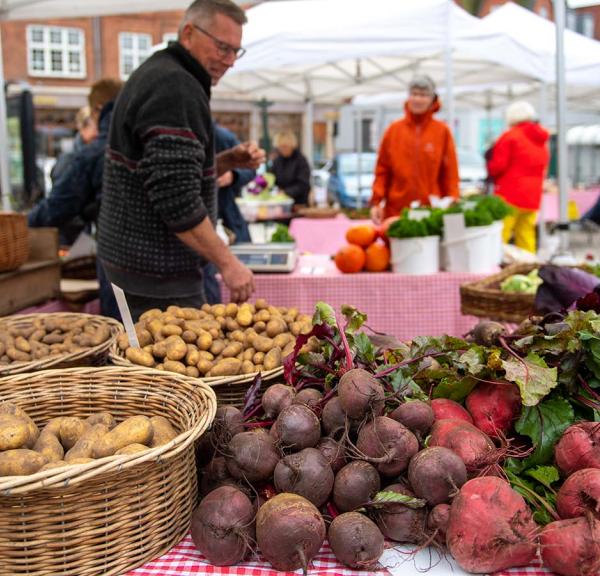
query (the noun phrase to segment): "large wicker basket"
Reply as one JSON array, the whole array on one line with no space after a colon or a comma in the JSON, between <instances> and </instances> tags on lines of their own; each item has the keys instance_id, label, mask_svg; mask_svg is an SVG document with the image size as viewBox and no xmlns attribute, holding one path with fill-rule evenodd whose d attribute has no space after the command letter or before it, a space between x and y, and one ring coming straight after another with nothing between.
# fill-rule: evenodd
<instances>
[{"instance_id":1,"label":"large wicker basket","mask_svg":"<svg viewBox=\"0 0 600 576\"><path fill-rule=\"evenodd\" d=\"M118 336L124 329L121 323L108 317L78 313L51 313L45 314L12 315L0 318L0 332L8 331L12 328L18 328L22 329L31 327L37 319L46 319L50 317L75 321L83 318L93 325L108 324L110 331L110 338L98 346L87 348L72 353L46 357L41 359L27 362L15 362L5 365L0 363L0 376L29 372L53 368L65 368L103 365L107 363L110 348L115 343Z\"/></svg>"},{"instance_id":2,"label":"large wicker basket","mask_svg":"<svg viewBox=\"0 0 600 576\"><path fill-rule=\"evenodd\" d=\"M29 253L29 239L27 219L26 215L12 212L0 212L0 272L7 272L18 268L27 261Z\"/></svg>"},{"instance_id":3,"label":"large wicker basket","mask_svg":"<svg viewBox=\"0 0 600 576\"><path fill-rule=\"evenodd\" d=\"M500 272L478 281L462 285L460 289L462 313L499 321L519 323L534 313L535 294L528 294L507 292L501 291L500 284L507 278L515 274L527 274L535 268L539 267L539 264L528 263L510 265Z\"/></svg>"},{"instance_id":4,"label":"large wicker basket","mask_svg":"<svg viewBox=\"0 0 600 576\"><path fill-rule=\"evenodd\" d=\"M109 411L119 420L135 415L165 416L180 434L168 444L129 456L112 456L85 464L62 467L28 476L0 478L0 575L106 575L121 574L163 554L182 539L189 529L191 516L197 497L194 443L211 424L216 410L216 399L212 389L200 382L178 375L140 368L105 367L56 370L0 378L0 400L13 402L23 408L40 427L51 418L61 416L85 417L100 411Z\"/></svg>"}]
</instances>

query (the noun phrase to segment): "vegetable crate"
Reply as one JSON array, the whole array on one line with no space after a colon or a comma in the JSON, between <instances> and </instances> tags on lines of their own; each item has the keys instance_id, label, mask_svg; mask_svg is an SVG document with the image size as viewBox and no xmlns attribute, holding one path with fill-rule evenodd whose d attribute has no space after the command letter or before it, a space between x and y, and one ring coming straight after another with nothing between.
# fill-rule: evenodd
<instances>
[{"instance_id":1,"label":"vegetable crate","mask_svg":"<svg viewBox=\"0 0 600 576\"><path fill-rule=\"evenodd\" d=\"M528 263L510 265L500 272L478 281L462 285L460 289L462 313L487 318L498 321L519 323L534 313L535 294L514 293L501 291L500 285L503 281L514 274L527 274L535 268L539 267L539 264Z\"/></svg>"},{"instance_id":2,"label":"vegetable crate","mask_svg":"<svg viewBox=\"0 0 600 576\"><path fill-rule=\"evenodd\" d=\"M190 529L191 515L197 499L197 485L194 443L212 423L216 410L216 398L211 388L187 377L141 368L102 367L44 371L0 378L0 400L12 402L24 409L40 428L51 418L62 416L86 417L101 411L109 411L119 422L133 415L165 416L179 434L167 444L131 455L110 456L82 464L59 467L30 475L0 478L0 573L15 575L113 575L127 572L165 553L181 540Z\"/></svg>"}]
</instances>

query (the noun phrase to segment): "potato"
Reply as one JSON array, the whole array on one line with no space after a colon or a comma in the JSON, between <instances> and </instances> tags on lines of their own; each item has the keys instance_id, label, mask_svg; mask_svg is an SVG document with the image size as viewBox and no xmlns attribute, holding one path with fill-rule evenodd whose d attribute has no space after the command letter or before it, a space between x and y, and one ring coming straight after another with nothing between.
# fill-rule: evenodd
<instances>
[{"instance_id":1,"label":"potato","mask_svg":"<svg viewBox=\"0 0 600 576\"><path fill-rule=\"evenodd\" d=\"M152 344L152 350L151 354L156 358L161 359L165 358L167 354L167 345L165 340Z\"/></svg>"},{"instance_id":2,"label":"potato","mask_svg":"<svg viewBox=\"0 0 600 576\"><path fill-rule=\"evenodd\" d=\"M188 344L196 343L198 336L193 330L184 330L181 335L182 339Z\"/></svg>"},{"instance_id":3,"label":"potato","mask_svg":"<svg viewBox=\"0 0 600 576\"><path fill-rule=\"evenodd\" d=\"M181 362L173 360L166 360L163 364L164 370L176 373L183 375L187 375L186 366Z\"/></svg>"},{"instance_id":4,"label":"potato","mask_svg":"<svg viewBox=\"0 0 600 576\"><path fill-rule=\"evenodd\" d=\"M136 333L140 347L143 348L148 345L151 345L153 342L152 334L146 329L136 329Z\"/></svg>"},{"instance_id":5,"label":"potato","mask_svg":"<svg viewBox=\"0 0 600 576\"><path fill-rule=\"evenodd\" d=\"M18 350L14 347L8 347L6 351L6 355L13 361L18 362L27 362L31 361L31 354Z\"/></svg>"},{"instance_id":6,"label":"potato","mask_svg":"<svg viewBox=\"0 0 600 576\"><path fill-rule=\"evenodd\" d=\"M48 462L62 461L64 457L64 450L58 438L53 434L49 432L42 432L39 436L33 448L33 450L41 454L46 460Z\"/></svg>"},{"instance_id":7,"label":"potato","mask_svg":"<svg viewBox=\"0 0 600 576\"><path fill-rule=\"evenodd\" d=\"M208 331L203 331L198 337L197 341L197 345L200 350L209 351L213 343L213 337Z\"/></svg>"},{"instance_id":8,"label":"potato","mask_svg":"<svg viewBox=\"0 0 600 576\"><path fill-rule=\"evenodd\" d=\"M182 309L183 316L185 320L194 320L198 318L199 312L199 311L193 308L187 307L183 308Z\"/></svg>"},{"instance_id":9,"label":"potato","mask_svg":"<svg viewBox=\"0 0 600 576\"><path fill-rule=\"evenodd\" d=\"M254 373L256 370L254 363L250 360L243 360L242 364L241 369L242 374L245 374Z\"/></svg>"},{"instance_id":10,"label":"potato","mask_svg":"<svg viewBox=\"0 0 600 576\"><path fill-rule=\"evenodd\" d=\"M265 331L266 329L266 323L263 321L259 321L254 324L254 329L257 333L261 333Z\"/></svg>"},{"instance_id":11,"label":"potato","mask_svg":"<svg viewBox=\"0 0 600 576\"><path fill-rule=\"evenodd\" d=\"M46 335L46 331L42 329L36 329L31 335L29 339L30 343L42 341L40 340Z\"/></svg>"},{"instance_id":12,"label":"potato","mask_svg":"<svg viewBox=\"0 0 600 576\"><path fill-rule=\"evenodd\" d=\"M163 326L163 322L157 318L154 318L147 323L147 329L151 334L155 342L159 340L163 339L162 330Z\"/></svg>"},{"instance_id":13,"label":"potato","mask_svg":"<svg viewBox=\"0 0 600 576\"><path fill-rule=\"evenodd\" d=\"M232 342L225 347L221 353L224 358L235 357L243 351L243 345L239 342Z\"/></svg>"},{"instance_id":14,"label":"potato","mask_svg":"<svg viewBox=\"0 0 600 576\"><path fill-rule=\"evenodd\" d=\"M208 331L213 340L224 337L223 336L223 334L221 330L215 327L208 329Z\"/></svg>"},{"instance_id":15,"label":"potato","mask_svg":"<svg viewBox=\"0 0 600 576\"><path fill-rule=\"evenodd\" d=\"M90 424L80 418L74 417L63 417L60 427L59 435L57 435L60 440L63 447L67 450L71 449L90 427Z\"/></svg>"},{"instance_id":16,"label":"potato","mask_svg":"<svg viewBox=\"0 0 600 576\"><path fill-rule=\"evenodd\" d=\"M93 447L105 434L109 432L109 427L105 424L100 423L90 426L90 427L66 453L64 456L64 460L69 463L75 459L86 458L91 458L93 454Z\"/></svg>"},{"instance_id":17,"label":"potato","mask_svg":"<svg viewBox=\"0 0 600 576\"><path fill-rule=\"evenodd\" d=\"M208 351L200 350L199 353L199 360L207 360L212 362L215 358L213 354Z\"/></svg>"},{"instance_id":18,"label":"potato","mask_svg":"<svg viewBox=\"0 0 600 576\"><path fill-rule=\"evenodd\" d=\"M6 351L6 344L3 342L5 341L0 341L0 357L4 356Z\"/></svg>"},{"instance_id":19,"label":"potato","mask_svg":"<svg viewBox=\"0 0 600 576\"><path fill-rule=\"evenodd\" d=\"M211 370L213 366L213 362L209 360L205 359L202 359L198 362L197 367L201 375L205 375Z\"/></svg>"},{"instance_id":20,"label":"potato","mask_svg":"<svg viewBox=\"0 0 600 576\"><path fill-rule=\"evenodd\" d=\"M272 370L277 368L281 366L282 355L281 354L281 349L278 347L274 347L266 354L263 363L265 370Z\"/></svg>"},{"instance_id":21,"label":"potato","mask_svg":"<svg viewBox=\"0 0 600 576\"><path fill-rule=\"evenodd\" d=\"M96 329L92 337L91 342L91 347L98 346L107 341L110 337L110 328L105 324L100 324ZM140 343L140 347L144 345Z\"/></svg>"},{"instance_id":22,"label":"potato","mask_svg":"<svg viewBox=\"0 0 600 576\"><path fill-rule=\"evenodd\" d=\"M299 313L298 309L294 307L289 307L291 308L288 308L286 316L290 317L293 322L297 317L298 317Z\"/></svg>"},{"instance_id":23,"label":"potato","mask_svg":"<svg viewBox=\"0 0 600 576\"><path fill-rule=\"evenodd\" d=\"M125 351L130 346L129 341L129 339L126 333L121 333L117 338L117 343L118 347L121 351Z\"/></svg>"},{"instance_id":24,"label":"potato","mask_svg":"<svg viewBox=\"0 0 600 576\"><path fill-rule=\"evenodd\" d=\"M127 359L133 363L136 364L147 367L151 367L154 366L154 359L152 355L145 351L139 348L130 347L126 350L125 354Z\"/></svg>"},{"instance_id":25,"label":"potato","mask_svg":"<svg viewBox=\"0 0 600 576\"><path fill-rule=\"evenodd\" d=\"M61 424L64 417L57 417L49 420L43 429L41 433L45 433L48 432L53 434L59 438Z\"/></svg>"},{"instance_id":26,"label":"potato","mask_svg":"<svg viewBox=\"0 0 600 576\"><path fill-rule=\"evenodd\" d=\"M2 414L0 417L0 451L5 450L11 450L21 448L30 442L30 429L28 423L25 419L19 417L12 414Z\"/></svg>"},{"instance_id":27,"label":"potato","mask_svg":"<svg viewBox=\"0 0 600 576\"><path fill-rule=\"evenodd\" d=\"M275 347L278 347L282 349L291 341L295 340L293 336L288 332L284 332L274 337L273 342Z\"/></svg>"},{"instance_id":28,"label":"potato","mask_svg":"<svg viewBox=\"0 0 600 576\"><path fill-rule=\"evenodd\" d=\"M252 361L252 359L255 353L255 349L251 347L252 348L248 348L243 352L242 356L242 360L244 361L249 360L247 361Z\"/></svg>"},{"instance_id":29,"label":"potato","mask_svg":"<svg viewBox=\"0 0 600 576\"><path fill-rule=\"evenodd\" d=\"M240 326L235 319L226 316L225 321L225 328L228 332L232 332L240 329Z\"/></svg>"},{"instance_id":30,"label":"potato","mask_svg":"<svg viewBox=\"0 0 600 576\"><path fill-rule=\"evenodd\" d=\"M237 314L238 310L238 305L235 303L228 303L225 307L225 316L235 318Z\"/></svg>"},{"instance_id":31,"label":"potato","mask_svg":"<svg viewBox=\"0 0 600 576\"><path fill-rule=\"evenodd\" d=\"M258 298L255 302L255 308L258 310L268 308L268 304L265 299L261 298Z\"/></svg>"},{"instance_id":32,"label":"potato","mask_svg":"<svg viewBox=\"0 0 600 576\"><path fill-rule=\"evenodd\" d=\"M271 338L257 335L252 340L252 345L257 351L266 353L273 348L273 341Z\"/></svg>"},{"instance_id":33,"label":"potato","mask_svg":"<svg viewBox=\"0 0 600 576\"><path fill-rule=\"evenodd\" d=\"M265 353L263 352L256 352L252 360L255 365L262 365L263 362L265 357Z\"/></svg>"},{"instance_id":34,"label":"potato","mask_svg":"<svg viewBox=\"0 0 600 576\"><path fill-rule=\"evenodd\" d=\"M198 363L200 359L200 355L198 350L188 350L188 352L185 358L185 364L188 366L194 366Z\"/></svg>"},{"instance_id":35,"label":"potato","mask_svg":"<svg viewBox=\"0 0 600 576\"><path fill-rule=\"evenodd\" d=\"M266 330L267 336L272 338L286 331L287 331L287 326L282 318L273 318L267 323Z\"/></svg>"},{"instance_id":36,"label":"potato","mask_svg":"<svg viewBox=\"0 0 600 576\"><path fill-rule=\"evenodd\" d=\"M293 353L295 346L295 340L291 340L293 341L288 342L282 351L282 358L284 358Z\"/></svg>"},{"instance_id":37,"label":"potato","mask_svg":"<svg viewBox=\"0 0 600 576\"><path fill-rule=\"evenodd\" d=\"M40 433L38 427L25 411L16 405L10 402L5 402L0 405L0 418L2 414L10 414L22 419L27 423L29 431L29 439L25 447L30 448L34 445Z\"/></svg>"},{"instance_id":38,"label":"potato","mask_svg":"<svg viewBox=\"0 0 600 576\"><path fill-rule=\"evenodd\" d=\"M166 350L167 348L167 359L174 361L178 361L186 357L187 351L187 346L181 337L175 335L171 336L167 339Z\"/></svg>"},{"instance_id":39,"label":"potato","mask_svg":"<svg viewBox=\"0 0 600 576\"><path fill-rule=\"evenodd\" d=\"M12 449L0 453L0 476L14 476L29 475L35 473L47 462L44 456L32 450L24 449Z\"/></svg>"},{"instance_id":40,"label":"potato","mask_svg":"<svg viewBox=\"0 0 600 576\"><path fill-rule=\"evenodd\" d=\"M256 323L261 321L267 323L271 320L271 315L269 311L265 309L261 309L254 315L254 319Z\"/></svg>"},{"instance_id":41,"label":"potato","mask_svg":"<svg viewBox=\"0 0 600 576\"><path fill-rule=\"evenodd\" d=\"M302 329L302 323L296 321L291 324L290 328L290 332L291 332L293 336L298 336L300 333Z\"/></svg>"},{"instance_id":42,"label":"potato","mask_svg":"<svg viewBox=\"0 0 600 576\"><path fill-rule=\"evenodd\" d=\"M31 351L31 346L29 342L22 336L18 336L15 340L15 348L23 352L30 353Z\"/></svg>"},{"instance_id":43,"label":"potato","mask_svg":"<svg viewBox=\"0 0 600 576\"><path fill-rule=\"evenodd\" d=\"M50 348L48 345L37 342L32 342L32 353L34 359L42 359L50 355Z\"/></svg>"},{"instance_id":44,"label":"potato","mask_svg":"<svg viewBox=\"0 0 600 576\"><path fill-rule=\"evenodd\" d=\"M96 461L94 460L96 459L87 457L83 457L81 458L73 458L69 463L68 461L68 465L74 465L85 464Z\"/></svg>"},{"instance_id":45,"label":"potato","mask_svg":"<svg viewBox=\"0 0 600 576\"><path fill-rule=\"evenodd\" d=\"M173 336L173 335L180 336L183 332L183 331L181 327L174 324L167 324L162 327L161 334L166 337Z\"/></svg>"},{"instance_id":46,"label":"potato","mask_svg":"<svg viewBox=\"0 0 600 576\"><path fill-rule=\"evenodd\" d=\"M186 366L185 370L188 377L196 378L200 378L200 373L197 367L195 366Z\"/></svg>"},{"instance_id":47,"label":"potato","mask_svg":"<svg viewBox=\"0 0 600 576\"><path fill-rule=\"evenodd\" d=\"M226 358L216 363L211 370L208 375L211 377L215 377L236 375L240 373L241 367L241 361L235 358Z\"/></svg>"},{"instance_id":48,"label":"potato","mask_svg":"<svg viewBox=\"0 0 600 576\"><path fill-rule=\"evenodd\" d=\"M134 443L120 449L115 452L115 455L131 455L135 454L149 450L147 446L138 443Z\"/></svg>"},{"instance_id":49,"label":"potato","mask_svg":"<svg viewBox=\"0 0 600 576\"><path fill-rule=\"evenodd\" d=\"M157 447L166 444L175 438L178 434L169 421L164 416L154 416L150 418L153 429L153 438L150 444L150 447Z\"/></svg>"},{"instance_id":50,"label":"potato","mask_svg":"<svg viewBox=\"0 0 600 576\"><path fill-rule=\"evenodd\" d=\"M236 317L236 321L241 327L246 327L250 326L253 322L253 316L251 310L243 305L239 307Z\"/></svg>"},{"instance_id":51,"label":"potato","mask_svg":"<svg viewBox=\"0 0 600 576\"><path fill-rule=\"evenodd\" d=\"M143 320L151 320L162 315L162 311L161 310L157 308L153 308L146 311L140 315L140 321Z\"/></svg>"},{"instance_id":52,"label":"potato","mask_svg":"<svg viewBox=\"0 0 600 576\"><path fill-rule=\"evenodd\" d=\"M53 469L61 468L67 466L67 463L62 460L58 460L60 461L52 461L45 464L37 471L41 472Z\"/></svg>"},{"instance_id":53,"label":"potato","mask_svg":"<svg viewBox=\"0 0 600 576\"><path fill-rule=\"evenodd\" d=\"M178 306L174 305L170 305L169 307L168 305L166 312L171 315L177 318L185 318L185 314L183 310Z\"/></svg>"},{"instance_id":54,"label":"potato","mask_svg":"<svg viewBox=\"0 0 600 576\"><path fill-rule=\"evenodd\" d=\"M94 414L90 415L85 421L92 426L99 424L103 424L107 426L108 430L110 430L115 427L116 423L115 419L110 413L106 412L101 412Z\"/></svg>"},{"instance_id":55,"label":"potato","mask_svg":"<svg viewBox=\"0 0 600 576\"><path fill-rule=\"evenodd\" d=\"M153 433L153 429L150 419L145 416L133 416L120 423L113 429L100 438L94 445L92 451L93 458L100 458L113 455L116 451L129 445L135 443L147 445L152 441Z\"/></svg>"},{"instance_id":56,"label":"potato","mask_svg":"<svg viewBox=\"0 0 600 576\"><path fill-rule=\"evenodd\" d=\"M212 306L211 310L212 314L216 317L223 316L225 316L226 310L226 308L224 304L216 304Z\"/></svg>"},{"instance_id":57,"label":"potato","mask_svg":"<svg viewBox=\"0 0 600 576\"><path fill-rule=\"evenodd\" d=\"M210 352L215 356L216 356L220 355L223 351L225 349L226 345L222 340L214 340L210 348Z\"/></svg>"},{"instance_id":58,"label":"potato","mask_svg":"<svg viewBox=\"0 0 600 576\"><path fill-rule=\"evenodd\" d=\"M245 344L246 340L246 336L244 332L241 330L237 329L233 331L229 334L230 340L244 344Z\"/></svg>"}]
</instances>

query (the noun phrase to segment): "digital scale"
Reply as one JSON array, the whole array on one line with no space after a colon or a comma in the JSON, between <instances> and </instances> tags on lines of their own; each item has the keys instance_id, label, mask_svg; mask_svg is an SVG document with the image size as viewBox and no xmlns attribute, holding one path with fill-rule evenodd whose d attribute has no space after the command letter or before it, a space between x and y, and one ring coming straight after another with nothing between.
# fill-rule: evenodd
<instances>
[{"instance_id":1,"label":"digital scale","mask_svg":"<svg viewBox=\"0 0 600 576\"><path fill-rule=\"evenodd\" d=\"M297 259L297 254L294 243L266 243L262 244L246 243L230 245L231 252L244 264L251 270L255 272L280 273L288 273L293 271L296 265Z\"/></svg>"}]
</instances>

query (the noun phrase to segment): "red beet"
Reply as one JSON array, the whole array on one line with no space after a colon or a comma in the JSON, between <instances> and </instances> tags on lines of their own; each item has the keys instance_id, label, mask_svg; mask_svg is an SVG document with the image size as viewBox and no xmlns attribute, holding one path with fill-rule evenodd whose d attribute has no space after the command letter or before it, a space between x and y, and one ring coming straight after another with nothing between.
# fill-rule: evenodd
<instances>
[{"instance_id":1,"label":"red beet","mask_svg":"<svg viewBox=\"0 0 600 576\"><path fill-rule=\"evenodd\" d=\"M540 538L542 560L545 566L554 573L563 576L597 576L600 572L600 521L592 517L588 516L557 521L550 523L543 528Z\"/></svg>"},{"instance_id":2,"label":"red beet","mask_svg":"<svg viewBox=\"0 0 600 576\"><path fill-rule=\"evenodd\" d=\"M220 437L222 436L226 436L227 440L237 434L244 431L243 418L243 414L237 407L230 405L223 405L219 407L218 406L213 424L213 432Z\"/></svg>"},{"instance_id":3,"label":"red beet","mask_svg":"<svg viewBox=\"0 0 600 576\"><path fill-rule=\"evenodd\" d=\"M379 490L381 483L379 475L376 469L370 464L364 461L353 461L346 465L336 474L334 482L333 497L334 502L337 508L341 512L346 512L355 510L371 500Z\"/></svg>"},{"instance_id":4,"label":"red beet","mask_svg":"<svg viewBox=\"0 0 600 576\"><path fill-rule=\"evenodd\" d=\"M531 563L536 555L537 526L533 520L531 511L520 494L513 490L507 482L500 478L487 476L473 479L465 483L451 504L450 517L447 532L447 546L452 556L465 571L476 573L490 573L518 566L525 566Z\"/></svg>"},{"instance_id":5,"label":"red beet","mask_svg":"<svg viewBox=\"0 0 600 576\"><path fill-rule=\"evenodd\" d=\"M273 384L266 389L261 399L261 403L266 417L269 419L276 418L283 409L289 406L293 403L295 395L295 390L293 387L282 384Z\"/></svg>"},{"instance_id":6,"label":"red beet","mask_svg":"<svg viewBox=\"0 0 600 576\"><path fill-rule=\"evenodd\" d=\"M418 544L426 541L426 533L427 511L425 507L419 508L412 508L400 503L388 504L376 511L375 516L376 521L379 528L385 537L398 542L416 543ZM394 484L384 488L385 492L394 492L408 496L415 497L414 493L402 484Z\"/></svg>"},{"instance_id":7,"label":"red beet","mask_svg":"<svg viewBox=\"0 0 600 576\"><path fill-rule=\"evenodd\" d=\"M514 421L519 417L522 407L519 388L514 384L508 383L480 383L467 397L465 401L466 406L472 417L475 426L490 436L494 437L507 434L512 429Z\"/></svg>"},{"instance_id":8,"label":"red beet","mask_svg":"<svg viewBox=\"0 0 600 576\"><path fill-rule=\"evenodd\" d=\"M497 346L499 343L499 338L506 334L506 328L501 324L497 322L486 320L482 320L470 331L470 335L473 341L477 344L488 347Z\"/></svg>"},{"instance_id":9,"label":"red beet","mask_svg":"<svg viewBox=\"0 0 600 576\"><path fill-rule=\"evenodd\" d=\"M258 545L263 555L277 571L293 571L302 567L306 573L307 566L320 549L324 541L326 532L324 520L315 506L306 499L294 494L283 493L279 494L262 505L257 513L256 522L256 536Z\"/></svg>"},{"instance_id":10,"label":"red beet","mask_svg":"<svg viewBox=\"0 0 600 576\"><path fill-rule=\"evenodd\" d=\"M450 419L460 419L473 424L473 419L467 410L461 405L453 400L440 398L441 399L435 399L431 401L431 407L435 416L435 420Z\"/></svg>"},{"instance_id":11,"label":"red beet","mask_svg":"<svg viewBox=\"0 0 600 576\"><path fill-rule=\"evenodd\" d=\"M228 470L225 457L214 457L202 470L202 478L200 486L200 494L207 494L223 484L225 481L233 479Z\"/></svg>"},{"instance_id":12,"label":"red beet","mask_svg":"<svg viewBox=\"0 0 600 576\"><path fill-rule=\"evenodd\" d=\"M274 483L278 492L287 492L297 494L304 497L318 507L326 503L332 491L334 482L334 474L330 464L323 454L315 448L306 448L297 453L289 455L280 460L275 468L274 475Z\"/></svg>"},{"instance_id":13,"label":"red beet","mask_svg":"<svg viewBox=\"0 0 600 576\"><path fill-rule=\"evenodd\" d=\"M346 423L346 417L345 413L342 409L339 397L333 396L325 405L321 415L321 419L324 433L328 436L333 436L338 432L344 430Z\"/></svg>"},{"instance_id":14,"label":"red beet","mask_svg":"<svg viewBox=\"0 0 600 576\"><path fill-rule=\"evenodd\" d=\"M389 414L389 417L399 422L413 432L422 436L426 435L433 424L435 417L433 410L430 405L425 402L418 400L412 400L404 403Z\"/></svg>"},{"instance_id":15,"label":"red beet","mask_svg":"<svg viewBox=\"0 0 600 576\"><path fill-rule=\"evenodd\" d=\"M323 395L319 390L312 388L305 388L296 394L293 403L304 404L310 407L315 405L322 399Z\"/></svg>"},{"instance_id":16,"label":"red beet","mask_svg":"<svg viewBox=\"0 0 600 576\"><path fill-rule=\"evenodd\" d=\"M381 416L376 418L362 427L358 435L357 446L358 450L370 458L377 459L376 468L384 476L396 476L406 469L411 458L418 452L419 446L417 437L404 426L391 418Z\"/></svg>"},{"instance_id":17,"label":"red beet","mask_svg":"<svg viewBox=\"0 0 600 576\"><path fill-rule=\"evenodd\" d=\"M343 374L338 383L338 395L342 409L349 418L362 420L366 417L372 417L380 415L383 411L385 398L384 389L380 382L370 373L365 370L358 368L350 370Z\"/></svg>"},{"instance_id":18,"label":"red beet","mask_svg":"<svg viewBox=\"0 0 600 576\"><path fill-rule=\"evenodd\" d=\"M212 565L221 566L235 565L241 562L250 550L250 543L254 537L254 511L252 503L247 496L240 491L230 486L223 486L211 492L204 498L193 512L191 534L195 545Z\"/></svg>"},{"instance_id":19,"label":"red beet","mask_svg":"<svg viewBox=\"0 0 600 576\"><path fill-rule=\"evenodd\" d=\"M279 460L279 455L271 437L263 431L249 431L238 434L232 438L228 446L227 467L230 473L234 478L247 480L252 483L268 480L272 475L276 465Z\"/></svg>"},{"instance_id":20,"label":"red beet","mask_svg":"<svg viewBox=\"0 0 600 576\"><path fill-rule=\"evenodd\" d=\"M340 443L333 439L328 437L322 437L316 447L320 451L330 464L334 473L337 473L346 463L343 447Z\"/></svg>"},{"instance_id":21,"label":"red beet","mask_svg":"<svg viewBox=\"0 0 600 576\"><path fill-rule=\"evenodd\" d=\"M560 489L557 496L557 510L562 519L584 516L587 512L591 514L598 520L600 520L600 469L594 468L588 468L579 470L568 477Z\"/></svg>"},{"instance_id":22,"label":"red beet","mask_svg":"<svg viewBox=\"0 0 600 576\"><path fill-rule=\"evenodd\" d=\"M569 475L580 469L587 468L600 468L600 423L588 422L580 422L569 427L565 432L555 447L555 458L558 466L564 474Z\"/></svg>"},{"instance_id":23,"label":"red beet","mask_svg":"<svg viewBox=\"0 0 600 576\"><path fill-rule=\"evenodd\" d=\"M430 506L449 502L452 497L467 480L467 472L465 464L457 454L448 448L440 447L429 447L417 453L410 461L408 472L409 482L417 496L426 500Z\"/></svg>"},{"instance_id":24,"label":"red beet","mask_svg":"<svg viewBox=\"0 0 600 576\"><path fill-rule=\"evenodd\" d=\"M282 410L273 426L276 430L280 445L285 449L298 451L310 447L314 447L320 439L321 433L321 429L319 420L313 411L303 404L293 404Z\"/></svg>"},{"instance_id":25,"label":"red beet","mask_svg":"<svg viewBox=\"0 0 600 576\"><path fill-rule=\"evenodd\" d=\"M375 523L365 516L356 512L347 512L336 517L331 524L328 531L328 539L335 557L343 564L352 568L365 569L374 568L382 554L384 549L384 537Z\"/></svg>"},{"instance_id":26,"label":"red beet","mask_svg":"<svg viewBox=\"0 0 600 576\"><path fill-rule=\"evenodd\" d=\"M438 504L431 509L427 519L427 528L435 533L435 540L441 544L445 545L446 541L446 535L450 514L450 504Z\"/></svg>"}]
</instances>

